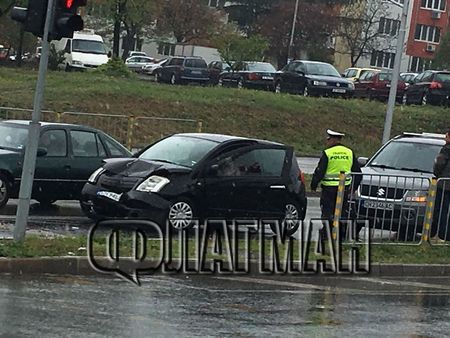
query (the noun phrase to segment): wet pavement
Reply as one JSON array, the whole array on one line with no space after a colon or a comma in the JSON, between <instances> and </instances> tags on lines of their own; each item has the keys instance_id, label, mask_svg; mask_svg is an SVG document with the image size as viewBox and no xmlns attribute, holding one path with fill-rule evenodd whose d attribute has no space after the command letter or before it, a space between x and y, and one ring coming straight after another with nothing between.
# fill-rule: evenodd
<instances>
[{"instance_id":1,"label":"wet pavement","mask_svg":"<svg viewBox=\"0 0 450 338\"><path fill-rule=\"evenodd\" d=\"M311 336L315 337L336 336L390 336L421 337L446 336L450 330L450 278L405 279L401 280L350 276L321 278L317 277L299 277L175 276L156 276L144 278L141 288L116 278L86 278L46 276L38 277L18 277L0 276L0 336L123 336L138 337L159 336L163 337L246 336Z\"/></svg>"}]
</instances>

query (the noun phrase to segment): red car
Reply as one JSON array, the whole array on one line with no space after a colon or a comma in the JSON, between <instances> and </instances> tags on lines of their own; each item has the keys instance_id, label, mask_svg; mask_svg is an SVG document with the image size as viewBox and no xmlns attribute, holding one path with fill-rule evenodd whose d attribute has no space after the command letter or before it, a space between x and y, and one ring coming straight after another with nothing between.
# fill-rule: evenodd
<instances>
[{"instance_id":1,"label":"red car","mask_svg":"<svg viewBox=\"0 0 450 338\"><path fill-rule=\"evenodd\" d=\"M355 82L355 97L360 98L378 99L379 100L387 101L388 99L391 86L392 72L388 71L373 70L367 72L361 76L359 80ZM402 103L404 94L407 86L405 82L399 80L397 87L397 92L396 99L398 103Z\"/></svg>"}]
</instances>

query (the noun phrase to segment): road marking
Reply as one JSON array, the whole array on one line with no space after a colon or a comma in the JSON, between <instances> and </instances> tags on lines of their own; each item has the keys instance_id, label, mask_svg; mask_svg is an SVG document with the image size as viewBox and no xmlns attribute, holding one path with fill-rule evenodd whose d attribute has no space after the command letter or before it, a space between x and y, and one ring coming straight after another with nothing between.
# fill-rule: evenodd
<instances>
[{"instance_id":1,"label":"road marking","mask_svg":"<svg viewBox=\"0 0 450 338\"><path fill-rule=\"evenodd\" d=\"M363 277L352 277L354 278L343 277L342 279L354 281L363 281L367 282L380 284L384 285L407 286L422 288L427 288L445 290L450 290L450 286L435 284L419 282L415 282L402 280L392 280L379 278Z\"/></svg>"}]
</instances>

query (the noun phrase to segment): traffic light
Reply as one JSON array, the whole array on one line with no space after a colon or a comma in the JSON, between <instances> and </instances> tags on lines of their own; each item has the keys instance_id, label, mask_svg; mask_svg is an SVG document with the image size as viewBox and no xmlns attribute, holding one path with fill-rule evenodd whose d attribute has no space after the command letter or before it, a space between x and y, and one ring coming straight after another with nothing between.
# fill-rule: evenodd
<instances>
[{"instance_id":1,"label":"traffic light","mask_svg":"<svg viewBox=\"0 0 450 338\"><path fill-rule=\"evenodd\" d=\"M18 7L14 7L11 11L11 17L12 19L21 23L24 25L24 30L33 34L36 36L43 37L45 21L46 17L47 6L48 0L29 0L27 8Z\"/></svg>"},{"instance_id":2,"label":"traffic light","mask_svg":"<svg viewBox=\"0 0 450 338\"><path fill-rule=\"evenodd\" d=\"M50 38L52 39L59 40L64 37L72 38L74 31L78 31L84 29L84 23L80 15L77 14L78 10L78 7L86 6L87 0L55 0L56 2L53 24L50 30Z\"/></svg>"}]
</instances>

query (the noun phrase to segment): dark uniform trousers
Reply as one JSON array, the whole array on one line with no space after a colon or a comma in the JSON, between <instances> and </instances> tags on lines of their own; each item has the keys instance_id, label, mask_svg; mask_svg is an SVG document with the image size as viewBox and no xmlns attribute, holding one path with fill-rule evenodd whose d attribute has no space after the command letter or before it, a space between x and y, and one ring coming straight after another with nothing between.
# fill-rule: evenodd
<instances>
[{"instance_id":1,"label":"dark uniform trousers","mask_svg":"<svg viewBox=\"0 0 450 338\"><path fill-rule=\"evenodd\" d=\"M330 232L333 225L334 215L335 214L336 202L338 190L337 186L321 186L322 191L320 201L321 211L321 215L322 219L329 222L324 222L324 226L323 231L327 231L326 230L325 226L330 226ZM340 238L344 240L347 230L347 222L349 215L349 208L348 201L350 186L345 189L344 195L341 218L345 222L340 222L339 226L340 234ZM326 234L322 233L322 237Z\"/></svg>"}]
</instances>

